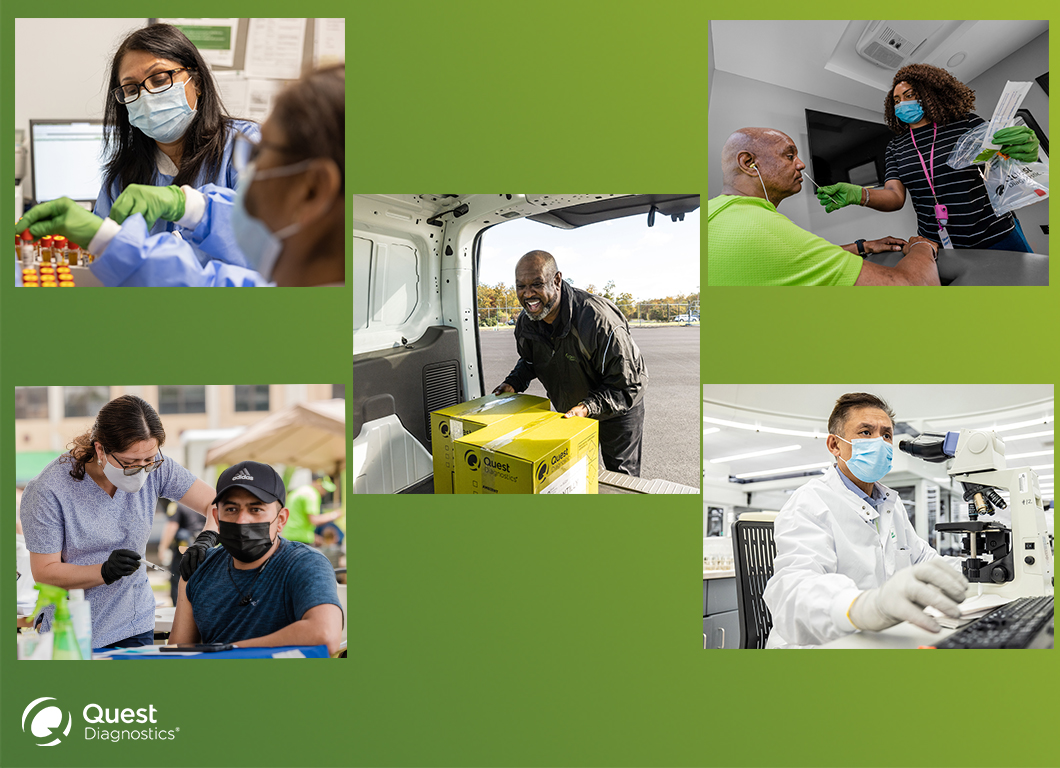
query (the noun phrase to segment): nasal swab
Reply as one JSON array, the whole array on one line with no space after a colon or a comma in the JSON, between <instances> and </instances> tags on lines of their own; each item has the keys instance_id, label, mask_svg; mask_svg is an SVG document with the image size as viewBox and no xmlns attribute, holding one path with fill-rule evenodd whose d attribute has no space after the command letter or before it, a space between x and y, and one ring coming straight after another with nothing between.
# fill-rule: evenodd
<instances>
[{"instance_id":1,"label":"nasal swab","mask_svg":"<svg viewBox=\"0 0 1060 768\"><path fill-rule=\"evenodd\" d=\"M807 178L819 189L821 188L821 185L817 184L804 170L799 173ZM828 197L833 202L838 202L833 196L829 194Z\"/></svg>"}]
</instances>

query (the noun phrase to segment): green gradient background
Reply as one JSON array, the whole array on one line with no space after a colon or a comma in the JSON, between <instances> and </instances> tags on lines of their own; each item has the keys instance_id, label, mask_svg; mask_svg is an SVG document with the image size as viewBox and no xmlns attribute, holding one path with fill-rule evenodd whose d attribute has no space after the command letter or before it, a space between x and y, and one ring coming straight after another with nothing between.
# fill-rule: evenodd
<instances>
[{"instance_id":1,"label":"green gradient background","mask_svg":"<svg viewBox=\"0 0 1060 768\"><path fill-rule=\"evenodd\" d=\"M15 663L12 637L0 637L0 765L294 766L387 765L1047 766L1060 764L1055 735L1057 664L1053 653L995 655L839 651L798 654L702 652L701 647L700 498L603 496L587 499L412 497L358 499L350 514L350 659L345 662L216 662L211 665L151 664L33 667ZM542 2L519 4L465 2L315 3L303 12L316 16L348 15L351 192L402 192L436 189L552 191L699 191L706 196L706 2ZM702 357L703 381L802 383L859 379L867 369L882 382L1057 382L1057 302L1052 288L954 290L713 289L703 294ZM0 353L0 487L12 488L13 387L17 384L208 383L350 381L349 292L122 291L119 304L64 292L65 302L27 301L0 280L2 349ZM173 745L68 743L37 749L19 731L22 707L44 695L56 696L78 721L84 704L159 708L161 727L182 727ZM180 324L180 335L117 355L105 323L113 313ZM3 136L11 135L12 8L6 0L2 12ZM232 342L247 322L276 336L274 360ZM290 5L239 2L224 7L233 15L289 15ZM993 17L994 5L928 8L935 16ZM759 2L758 15L785 18L793 6ZM924 13L923 4L888 4L895 18ZM821 16L847 17L849 5L815 4ZM73 16L85 13L79 4L57 3L48 12ZM217 4L182 4L186 16L208 15ZM14 596L10 586L0 593L0 609L10 615ZM689 402L689 428L698 429L698 402ZM130 15L113 6L94 6L100 15ZM12 507L4 505L0 525L10 531ZM0 546L0 570L10 568L11 553ZM307 361L306 340L323 353Z\"/></svg>"}]
</instances>

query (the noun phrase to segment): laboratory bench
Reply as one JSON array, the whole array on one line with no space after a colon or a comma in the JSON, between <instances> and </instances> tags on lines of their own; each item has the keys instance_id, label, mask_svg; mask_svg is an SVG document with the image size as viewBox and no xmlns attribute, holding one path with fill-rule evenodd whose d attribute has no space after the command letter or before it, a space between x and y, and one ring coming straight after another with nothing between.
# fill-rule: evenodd
<instances>
[{"instance_id":1,"label":"laboratory bench","mask_svg":"<svg viewBox=\"0 0 1060 768\"><path fill-rule=\"evenodd\" d=\"M938 253L938 270L941 284L960 286L1049 286L1049 271L1048 256L1039 254L982 249L941 249ZM887 252L868 255L865 260L882 266L893 267L905 256L902 252Z\"/></svg>"},{"instance_id":2,"label":"laboratory bench","mask_svg":"<svg viewBox=\"0 0 1060 768\"><path fill-rule=\"evenodd\" d=\"M944 628L937 634L929 632L906 622L878 632L856 632L818 646L809 646L808 649L913 649L932 646L957 630Z\"/></svg>"},{"instance_id":3,"label":"laboratory bench","mask_svg":"<svg viewBox=\"0 0 1060 768\"><path fill-rule=\"evenodd\" d=\"M856 632L818 646L808 646L809 649L907 649L932 648L938 643L958 630L944 627L939 633L932 633L906 622L900 624L878 632ZM1026 649L1052 649L1051 623L1047 637L1044 632L1029 645Z\"/></svg>"}]
</instances>

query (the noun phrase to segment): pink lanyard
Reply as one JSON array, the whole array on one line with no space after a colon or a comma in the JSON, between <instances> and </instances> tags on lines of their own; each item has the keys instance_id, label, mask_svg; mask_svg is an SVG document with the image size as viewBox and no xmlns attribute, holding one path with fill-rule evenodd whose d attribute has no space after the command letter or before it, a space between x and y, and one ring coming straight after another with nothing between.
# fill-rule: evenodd
<instances>
[{"instance_id":1,"label":"pink lanyard","mask_svg":"<svg viewBox=\"0 0 1060 768\"><path fill-rule=\"evenodd\" d=\"M937 123L933 123L934 127L934 132L930 155L930 162L931 168L930 173L926 163L916 144L912 127L910 127L911 140L918 155L925 173L926 178L937 204L937 197L933 185L933 177L934 155L935 140L937 137Z\"/></svg>"}]
</instances>

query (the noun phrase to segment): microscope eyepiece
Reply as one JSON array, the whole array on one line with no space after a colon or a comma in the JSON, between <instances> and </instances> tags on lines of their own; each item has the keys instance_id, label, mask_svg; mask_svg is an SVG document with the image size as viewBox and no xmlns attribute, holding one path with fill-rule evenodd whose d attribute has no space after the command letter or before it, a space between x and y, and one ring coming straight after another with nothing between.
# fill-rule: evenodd
<instances>
[{"instance_id":1,"label":"microscope eyepiece","mask_svg":"<svg viewBox=\"0 0 1060 768\"><path fill-rule=\"evenodd\" d=\"M900 441L899 450L917 458L934 463L941 463L952 457L944 451L946 435L937 433L924 433L913 439Z\"/></svg>"}]
</instances>

